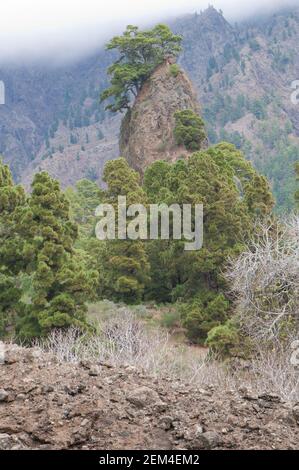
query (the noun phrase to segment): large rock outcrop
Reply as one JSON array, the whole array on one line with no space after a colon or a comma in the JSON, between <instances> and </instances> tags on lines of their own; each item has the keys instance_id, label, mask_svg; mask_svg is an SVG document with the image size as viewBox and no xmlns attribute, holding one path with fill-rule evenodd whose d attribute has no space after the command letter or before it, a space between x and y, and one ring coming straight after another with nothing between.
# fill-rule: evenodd
<instances>
[{"instance_id":1,"label":"large rock outcrop","mask_svg":"<svg viewBox=\"0 0 299 470\"><path fill-rule=\"evenodd\" d=\"M191 152L181 145L177 145L174 137L175 119L174 114L178 111L189 109L199 114L199 108L196 93L191 82L185 72L174 65L173 59L166 59L163 64L159 65L151 76L144 84L132 108L127 113L122 122L120 137L120 156L125 157L133 168L142 173L146 167L154 161L164 159L168 161L174 161L181 157L187 157ZM207 141L204 141L202 147L207 147Z\"/></svg>"}]
</instances>

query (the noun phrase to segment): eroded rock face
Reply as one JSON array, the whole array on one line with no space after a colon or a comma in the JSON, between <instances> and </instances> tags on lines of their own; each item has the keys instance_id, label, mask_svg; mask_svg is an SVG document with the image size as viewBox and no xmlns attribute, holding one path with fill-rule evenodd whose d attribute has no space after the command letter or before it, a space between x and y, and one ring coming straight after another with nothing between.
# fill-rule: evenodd
<instances>
[{"instance_id":1,"label":"eroded rock face","mask_svg":"<svg viewBox=\"0 0 299 470\"><path fill-rule=\"evenodd\" d=\"M190 109L199 114L200 112L196 94L191 82L183 70L179 70L177 74L173 67L173 60L168 60L159 66L144 85L136 100L134 105L124 118L122 123L120 137L120 155L126 158L131 166L142 174L145 168L154 161L164 159L168 161L174 161L181 157L187 157L191 153L184 147L176 144L174 135L175 121L174 115L176 111ZM207 145L207 140L203 144L204 149Z\"/></svg>"},{"instance_id":2,"label":"eroded rock face","mask_svg":"<svg viewBox=\"0 0 299 470\"><path fill-rule=\"evenodd\" d=\"M89 449L93 450L138 449L182 450L187 449L299 449L298 404L285 403L276 396L267 393L254 396L248 391L229 391L210 387L201 388L168 378L158 379L148 376L134 368L125 366L117 368L107 364L77 363L60 363L54 355L42 353L39 349L26 349L7 344L5 348L5 360L0 363L0 389L10 395L0 402L0 450L21 449ZM93 373L97 366L97 375Z\"/></svg>"}]
</instances>

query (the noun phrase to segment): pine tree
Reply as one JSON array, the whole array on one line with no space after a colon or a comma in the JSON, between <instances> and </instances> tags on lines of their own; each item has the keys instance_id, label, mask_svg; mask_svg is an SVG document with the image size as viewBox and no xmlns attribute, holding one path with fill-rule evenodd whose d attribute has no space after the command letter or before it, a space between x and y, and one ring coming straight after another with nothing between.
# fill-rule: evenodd
<instances>
[{"instance_id":1,"label":"pine tree","mask_svg":"<svg viewBox=\"0 0 299 470\"><path fill-rule=\"evenodd\" d=\"M20 210L25 206L25 194L22 188L14 185L10 171L7 165L4 165L0 159L0 336L6 334L6 327L11 325L16 314L16 309L22 294L20 286L18 282L17 277L23 265L22 250L23 246L23 242L18 233L17 228Z\"/></svg>"},{"instance_id":2,"label":"pine tree","mask_svg":"<svg viewBox=\"0 0 299 470\"><path fill-rule=\"evenodd\" d=\"M113 97L113 103L109 105L105 108L115 112L129 109L132 96L136 97L144 83L151 74L157 65L163 62L167 55L177 56L181 49L180 44L183 38L172 33L168 26L162 24L158 24L151 30L142 31L136 26L129 25L123 35L114 37L107 45L107 50L116 50L119 54L119 58L109 67L108 72L111 77L111 86L102 93L101 98L102 102Z\"/></svg>"},{"instance_id":3,"label":"pine tree","mask_svg":"<svg viewBox=\"0 0 299 470\"><path fill-rule=\"evenodd\" d=\"M137 240L133 241L128 239L122 240L117 239L107 242L106 269L106 280L108 293L110 291L114 299L125 301L129 303L136 303L140 301L143 295L146 283L148 282L149 264L145 249L144 244L141 240ZM115 208L116 218L118 215L117 208L118 196L126 196L127 200L127 206L136 203L146 205L146 196L140 185L140 177L138 173L131 169L125 159L121 158L108 162L105 167L103 179L108 187L105 196L105 202L110 204Z\"/></svg>"},{"instance_id":4,"label":"pine tree","mask_svg":"<svg viewBox=\"0 0 299 470\"><path fill-rule=\"evenodd\" d=\"M25 241L24 254L31 257L26 271L32 273L32 297L30 302L20 314L17 326L17 332L20 337L26 339L45 334L52 328L74 326L85 327L85 315L86 309L85 302L92 294L97 278L96 272L88 272L80 255L74 249L74 243L77 237L77 226L69 220L69 204L59 187L59 183L51 178L45 171L35 176L32 186L32 194L28 203L28 210L24 213L21 224Z\"/></svg>"},{"instance_id":5,"label":"pine tree","mask_svg":"<svg viewBox=\"0 0 299 470\"><path fill-rule=\"evenodd\" d=\"M206 134L203 119L199 116L193 111L189 109L186 110L178 111L174 114L176 123L174 131L175 138L178 145L183 145L189 150L193 151L200 150L203 144L206 140Z\"/></svg>"},{"instance_id":6,"label":"pine tree","mask_svg":"<svg viewBox=\"0 0 299 470\"><path fill-rule=\"evenodd\" d=\"M190 339L204 342L210 329L225 322L229 313L229 303L224 295L226 287L222 274L227 259L239 254L243 247L242 242L253 232L255 217L266 217L272 212L273 200L267 181L256 172L252 166L232 144L221 143L205 151L195 153L186 161L180 160L173 164L162 162L155 162L147 168L144 177L144 189L151 203L164 202L168 205L172 203L203 204L204 210L204 244L202 250L186 253L182 241L152 241L147 245L151 269L151 283L147 286L146 295L161 300L160 294L163 293L163 300L180 300L185 304L182 308L183 319ZM166 260L169 270L164 268Z\"/></svg>"},{"instance_id":7,"label":"pine tree","mask_svg":"<svg viewBox=\"0 0 299 470\"><path fill-rule=\"evenodd\" d=\"M103 192L99 187L96 182L87 179L83 179L76 182L75 188L72 187L66 188L65 195L70 205L70 214L71 218L79 227L80 234L82 238L86 238L88 236L95 236L95 211L97 207L103 200Z\"/></svg>"}]
</instances>

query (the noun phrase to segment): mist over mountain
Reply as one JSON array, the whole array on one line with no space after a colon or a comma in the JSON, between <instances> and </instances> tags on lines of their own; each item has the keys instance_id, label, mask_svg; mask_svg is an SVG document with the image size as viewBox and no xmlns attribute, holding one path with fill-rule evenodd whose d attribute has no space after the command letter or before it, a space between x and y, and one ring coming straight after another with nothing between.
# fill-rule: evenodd
<instances>
[{"instance_id":1,"label":"mist over mountain","mask_svg":"<svg viewBox=\"0 0 299 470\"><path fill-rule=\"evenodd\" d=\"M37 62L41 62L45 65L64 65L92 54L96 52L112 35L121 33L128 24L137 24L144 27L188 13L199 13L209 7L211 0L163 0L163 2L156 0L112 0L108 3L101 0L70 1L48 0L12 0L1 5L0 30L0 63L4 64L10 63L25 64ZM280 9L298 6L298 0L254 0L250 2L243 2L241 7L239 0L213 0L212 4L218 10L222 10L229 21L234 22L275 13Z\"/></svg>"}]
</instances>

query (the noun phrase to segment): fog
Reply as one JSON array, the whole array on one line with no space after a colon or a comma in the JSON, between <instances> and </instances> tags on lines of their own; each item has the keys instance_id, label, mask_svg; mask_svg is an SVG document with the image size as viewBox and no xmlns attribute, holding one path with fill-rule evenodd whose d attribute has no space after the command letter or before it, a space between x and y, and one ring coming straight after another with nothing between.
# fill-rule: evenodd
<instances>
[{"instance_id":1,"label":"fog","mask_svg":"<svg viewBox=\"0 0 299 470\"><path fill-rule=\"evenodd\" d=\"M299 0L252 0L248 2L237 0L126 0L2 0L0 11L0 63L39 60L62 62L73 60L93 52L100 47L114 34L121 33L127 24L137 24L144 26L155 21L162 21L183 14L199 12L212 3L215 8L222 9L225 17L230 21L240 21L252 15L274 12L283 7L290 6L299 6Z\"/></svg>"}]
</instances>

